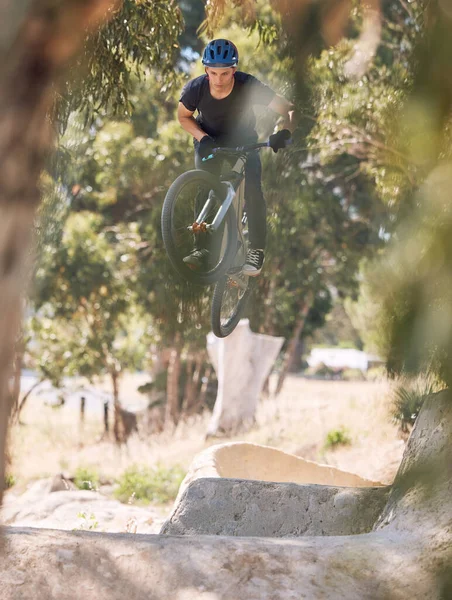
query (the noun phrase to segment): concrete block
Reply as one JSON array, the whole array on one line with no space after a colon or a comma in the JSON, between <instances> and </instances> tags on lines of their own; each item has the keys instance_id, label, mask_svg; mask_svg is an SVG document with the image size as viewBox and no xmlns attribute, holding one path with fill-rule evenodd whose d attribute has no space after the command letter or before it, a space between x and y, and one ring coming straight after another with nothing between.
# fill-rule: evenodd
<instances>
[{"instance_id":1,"label":"concrete block","mask_svg":"<svg viewBox=\"0 0 452 600\"><path fill-rule=\"evenodd\" d=\"M390 487L366 487L360 488L319 485L305 485L219 478L201 478L192 482L186 489L169 520L163 525L161 533L175 535L213 535L276 537L353 535L370 532L386 504Z\"/></svg>"}]
</instances>

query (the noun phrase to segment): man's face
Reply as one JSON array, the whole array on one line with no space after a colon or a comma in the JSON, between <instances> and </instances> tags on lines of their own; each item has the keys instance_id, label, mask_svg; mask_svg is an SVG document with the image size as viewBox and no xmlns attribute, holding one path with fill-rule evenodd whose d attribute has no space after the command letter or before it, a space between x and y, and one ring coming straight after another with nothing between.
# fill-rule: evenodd
<instances>
[{"instance_id":1,"label":"man's face","mask_svg":"<svg viewBox=\"0 0 452 600\"><path fill-rule=\"evenodd\" d=\"M218 90L227 89L231 86L236 68L232 67L228 68L220 68L206 67L205 71L208 76L212 86Z\"/></svg>"}]
</instances>

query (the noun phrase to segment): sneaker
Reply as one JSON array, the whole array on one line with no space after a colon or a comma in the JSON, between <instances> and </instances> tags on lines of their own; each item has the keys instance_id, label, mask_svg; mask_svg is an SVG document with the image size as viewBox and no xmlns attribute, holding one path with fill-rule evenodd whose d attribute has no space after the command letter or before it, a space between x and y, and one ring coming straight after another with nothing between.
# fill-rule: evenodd
<instances>
[{"instance_id":1,"label":"sneaker","mask_svg":"<svg viewBox=\"0 0 452 600\"><path fill-rule=\"evenodd\" d=\"M261 272L263 266L264 260L264 251L261 249L248 249L247 255L245 263L243 267L243 274L253 277L258 276Z\"/></svg>"},{"instance_id":2,"label":"sneaker","mask_svg":"<svg viewBox=\"0 0 452 600\"><path fill-rule=\"evenodd\" d=\"M209 251L206 249L194 249L189 255L183 258L183 262L190 268L194 270L198 270L206 267L209 255Z\"/></svg>"}]
</instances>

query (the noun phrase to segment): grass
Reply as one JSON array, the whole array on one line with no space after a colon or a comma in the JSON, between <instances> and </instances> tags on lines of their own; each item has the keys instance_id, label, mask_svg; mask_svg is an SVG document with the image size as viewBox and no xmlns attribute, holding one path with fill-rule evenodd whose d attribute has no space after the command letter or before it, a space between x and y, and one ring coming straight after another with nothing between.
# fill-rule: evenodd
<instances>
[{"instance_id":1,"label":"grass","mask_svg":"<svg viewBox=\"0 0 452 600\"><path fill-rule=\"evenodd\" d=\"M145 466L133 465L125 470L118 480L114 493L115 497L122 502L131 502L132 499L145 503L159 503L163 504L173 501L176 497L181 482L185 475L185 473L180 467L176 466L168 468L160 465L153 469Z\"/></svg>"},{"instance_id":2,"label":"grass","mask_svg":"<svg viewBox=\"0 0 452 600\"><path fill-rule=\"evenodd\" d=\"M75 470L74 477L74 483L78 489L85 490L97 490L99 486L99 475L96 469L92 467L86 467L80 466Z\"/></svg>"},{"instance_id":3,"label":"grass","mask_svg":"<svg viewBox=\"0 0 452 600\"><path fill-rule=\"evenodd\" d=\"M402 434L408 434L413 426L426 397L438 391L443 387L432 378L427 376L425 377L420 376L414 379L402 377L397 381L397 385L393 391L391 413L394 423L398 425Z\"/></svg>"},{"instance_id":4,"label":"grass","mask_svg":"<svg viewBox=\"0 0 452 600\"><path fill-rule=\"evenodd\" d=\"M334 449L340 446L352 445L352 440L348 431L345 427L341 427L341 428L329 431L326 437L324 444L324 450Z\"/></svg>"},{"instance_id":5,"label":"grass","mask_svg":"<svg viewBox=\"0 0 452 600\"><path fill-rule=\"evenodd\" d=\"M14 486L16 482L16 481L15 477L11 474L6 472L4 480L5 482L4 489L8 489Z\"/></svg>"},{"instance_id":6,"label":"grass","mask_svg":"<svg viewBox=\"0 0 452 600\"><path fill-rule=\"evenodd\" d=\"M81 521L80 525L75 530L81 530L92 531L97 529L99 525L96 516L92 513L89 514L85 512L80 512L77 516Z\"/></svg>"},{"instance_id":7,"label":"grass","mask_svg":"<svg viewBox=\"0 0 452 600\"><path fill-rule=\"evenodd\" d=\"M101 403L97 412L87 413L84 429L80 429L78 412L67 407L55 412L31 398L21 418L25 424L11 429L11 469L18 484L23 485L44 475L51 476L62 471L73 476L81 465L91 472L80 477L82 481L91 481L95 472L101 480L118 481L120 475L135 465L149 466L159 464L165 471L175 467L186 471L195 456L209 445L232 441L243 441L274 446L288 452L323 462L374 480L390 483L398 466L403 448L396 425L390 421L391 384L385 380L373 382L317 381L289 375L279 397L266 399L258 405L255 425L249 432L228 438L204 440L210 417L208 413L190 418L189 422L180 422L175 431L167 431L142 439L132 436L127 446L119 448L109 441L99 441L103 431ZM324 451L323 446L328 432L347 427L353 441L351 445ZM125 387L123 391L124 397L128 397L130 391ZM136 491L129 488L125 496Z\"/></svg>"}]
</instances>

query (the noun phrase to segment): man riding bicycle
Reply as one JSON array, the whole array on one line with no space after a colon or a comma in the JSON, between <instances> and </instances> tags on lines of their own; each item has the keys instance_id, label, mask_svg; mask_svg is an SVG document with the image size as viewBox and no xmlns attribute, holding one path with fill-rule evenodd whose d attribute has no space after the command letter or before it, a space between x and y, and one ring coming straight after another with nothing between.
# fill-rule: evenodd
<instances>
[{"instance_id":1,"label":"man riding bicycle","mask_svg":"<svg viewBox=\"0 0 452 600\"><path fill-rule=\"evenodd\" d=\"M274 152L285 147L293 128L293 115L292 104L251 75L237 70L238 60L238 50L231 41L224 39L217 39L209 42L204 51L202 61L205 68L205 74L190 81L183 87L178 108L178 118L181 126L194 137L195 159L196 168L203 169L216 175L220 175L221 163L215 159L204 162L201 160L210 156L214 148L222 146L235 147L257 142L256 121L252 106L260 105L269 108L284 118L283 129L270 136L269 143ZM250 245L242 272L250 277L260 275L264 261L264 253L266 242L266 205L261 186L261 163L258 151L248 154L245 170L245 193ZM199 237L195 249L182 260L193 269L202 269L208 261L210 251L203 246L203 239ZM198 111L196 119L192 116Z\"/></svg>"}]
</instances>

